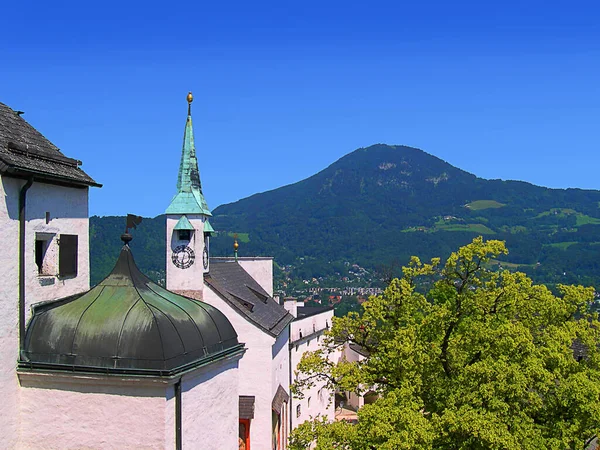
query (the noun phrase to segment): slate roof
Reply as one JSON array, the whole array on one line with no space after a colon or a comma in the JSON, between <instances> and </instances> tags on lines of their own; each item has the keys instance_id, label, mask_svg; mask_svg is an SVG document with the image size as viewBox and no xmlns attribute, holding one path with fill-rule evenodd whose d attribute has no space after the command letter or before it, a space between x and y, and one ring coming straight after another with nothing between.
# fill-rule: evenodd
<instances>
[{"instance_id":1,"label":"slate roof","mask_svg":"<svg viewBox=\"0 0 600 450\"><path fill-rule=\"evenodd\" d=\"M350 349L363 356L366 357L370 356L370 352L363 347L355 343L350 343L349 345Z\"/></svg>"},{"instance_id":2,"label":"slate roof","mask_svg":"<svg viewBox=\"0 0 600 450\"><path fill-rule=\"evenodd\" d=\"M141 273L135 264L129 247L125 244L111 274L99 284L87 292L60 300L34 305L32 318L27 328L24 348L21 352L19 363L20 369L53 370L163 376L171 376L243 351L243 344L239 344L235 330L227 318L217 309L207 304L175 294L159 286Z\"/></svg>"},{"instance_id":3,"label":"slate roof","mask_svg":"<svg viewBox=\"0 0 600 450\"><path fill-rule=\"evenodd\" d=\"M282 408L283 404L289 402L289 394L285 390L280 383L272 401L272 410L278 414L280 413Z\"/></svg>"},{"instance_id":4,"label":"slate roof","mask_svg":"<svg viewBox=\"0 0 600 450\"><path fill-rule=\"evenodd\" d=\"M298 306L297 309L297 316L295 320L299 320L308 317L319 314L323 312L329 311L334 309L334 306Z\"/></svg>"},{"instance_id":5,"label":"slate roof","mask_svg":"<svg viewBox=\"0 0 600 450\"><path fill-rule=\"evenodd\" d=\"M45 181L71 185L88 186L102 186L97 183L79 167L81 161L66 157L60 150L7 105L0 103L0 174L18 177L28 177L33 176Z\"/></svg>"},{"instance_id":6,"label":"slate roof","mask_svg":"<svg viewBox=\"0 0 600 450\"><path fill-rule=\"evenodd\" d=\"M244 270L238 262L231 260L215 259L211 258L210 265L210 272L204 275L204 281L245 318L273 336L277 337L294 318L287 310L273 299L258 283L255 279Z\"/></svg>"}]
</instances>

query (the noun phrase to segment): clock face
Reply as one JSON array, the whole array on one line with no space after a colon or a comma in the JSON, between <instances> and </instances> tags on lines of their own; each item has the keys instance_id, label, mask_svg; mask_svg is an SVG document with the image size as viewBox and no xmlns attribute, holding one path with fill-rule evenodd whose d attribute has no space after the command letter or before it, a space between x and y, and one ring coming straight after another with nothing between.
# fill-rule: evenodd
<instances>
[{"instance_id":1,"label":"clock face","mask_svg":"<svg viewBox=\"0 0 600 450\"><path fill-rule=\"evenodd\" d=\"M194 251L189 247L185 245L180 245L173 250L172 256L172 260L173 264L179 268L184 269L188 268L194 264L195 256Z\"/></svg>"},{"instance_id":2,"label":"clock face","mask_svg":"<svg viewBox=\"0 0 600 450\"><path fill-rule=\"evenodd\" d=\"M203 253L203 263L204 269L207 269L208 267L209 259L208 254L208 250L205 246Z\"/></svg>"}]
</instances>

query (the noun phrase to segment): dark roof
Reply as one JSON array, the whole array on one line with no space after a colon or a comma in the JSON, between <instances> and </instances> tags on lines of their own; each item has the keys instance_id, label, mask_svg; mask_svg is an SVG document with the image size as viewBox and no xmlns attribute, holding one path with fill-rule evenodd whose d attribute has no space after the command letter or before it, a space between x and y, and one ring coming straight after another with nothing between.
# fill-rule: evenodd
<instances>
[{"instance_id":1,"label":"dark roof","mask_svg":"<svg viewBox=\"0 0 600 450\"><path fill-rule=\"evenodd\" d=\"M370 352L366 349L358 344L354 343L350 343L349 345L350 349L363 356L366 357L370 356Z\"/></svg>"},{"instance_id":2,"label":"dark roof","mask_svg":"<svg viewBox=\"0 0 600 450\"><path fill-rule=\"evenodd\" d=\"M239 419L254 419L255 396L239 396Z\"/></svg>"},{"instance_id":3,"label":"dark roof","mask_svg":"<svg viewBox=\"0 0 600 450\"><path fill-rule=\"evenodd\" d=\"M319 314L323 312L334 310L334 306L298 306L297 309L297 315L295 320L303 319L304 318Z\"/></svg>"},{"instance_id":4,"label":"dark roof","mask_svg":"<svg viewBox=\"0 0 600 450\"><path fill-rule=\"evenodd\" d=\"M134 261L129 247L125 244L111 274L95 287L85 293L63 299L34 306L33 315L27 329L24 349L21 353L19 367L24 368L169 376L213 361L243 351L243 344L238 344L237 335L232 325L222 313L210 305L175 294L157 285L139 271Z\"/></svg>"},{"instance_id":5,"label":"dark roof","mask_svg":"<svg viewBox=\"0 0 600 450\"><path fill-rule=\"evenodd\" d=\"M211 259L210 272L204 276L205 282L211 287L225 300L244 317L273 336L278 336L294 318L286 309L277 302L260 286L256 280L243 269L239 263L233 260Z\"/></svg>"},{"instance_id":6,"label":"dark roof","mask_svg":"<svg viewBox=\"0 0 600 450\"><path fill-rule=\"evenodd\" d=\"M84 186L101 186L79 168L81 161L66 157L60 150L7 105L0 103L0 173L17 177L27 177L34 176L44 181Z\"/></svg>"},{"instance_id":7,"label":"dark roof","mask_svg":"<svg viewBox=\"0 0 600 450\"><path fill-rule=\"evenodd\" d=\"M280 414L284 401L286 404L289 400L289 394L285 390L280 383L272 401L272 408L276 413Z\"/></svg>"}]
</instances>

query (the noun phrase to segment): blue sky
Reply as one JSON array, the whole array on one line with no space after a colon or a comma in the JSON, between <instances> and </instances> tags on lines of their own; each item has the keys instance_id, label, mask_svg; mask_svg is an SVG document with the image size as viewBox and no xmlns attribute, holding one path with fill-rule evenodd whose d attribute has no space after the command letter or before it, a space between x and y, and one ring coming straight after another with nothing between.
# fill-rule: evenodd
<instances>
[{"instance_id":1,"label":"blue sky","mask_svg":"<svg viewBox=\"0 0 600 450\"><path fill-rule=\"evenodd\" d=\"M24 117L71 157L82 159L84 169L105 187L91 190L90 214L105 215L132 213L147 216L161 215L174 194L186 112L186 93L194 91L193 118L204 193L211 208L306 178L355 149L377 143L414 145L480 177L524 180L544 186L600 189L598 145L600 138L600 7L591 2L506 1L500 2L409 2L347 1L257 2L13 2L2 7L5 19L4 36L0 43L0 101L25 112Z\"/></svg>"}]
</instances>

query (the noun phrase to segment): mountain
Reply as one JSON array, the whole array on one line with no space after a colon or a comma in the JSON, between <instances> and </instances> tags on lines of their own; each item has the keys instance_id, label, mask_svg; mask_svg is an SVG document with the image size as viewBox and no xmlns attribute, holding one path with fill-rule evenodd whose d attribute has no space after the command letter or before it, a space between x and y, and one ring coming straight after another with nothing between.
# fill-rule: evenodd
<instances>
[{"instance_id":1,"label":"mountain","mask_svg":"<svg viewBox=\"0 0 600 450\"><path fill-rule=\"evenodd\" d=\"M504 266L521 268L543 283L578 282L599 284L600 274L596 260L600 244L600 191L573 189L551 189L517 181L485 180L455 167L417 148L379 144L352 152L315 175L297 183L259 194L215 208L211 224L220 233L210 242L213 255L231 254L232 232L239 233L240 255L273 255L278 265L291 264L304 266L302 276L330 275L335 272L335 262L348 262L371 268L394 261L405 263L412 254L423 257L444 256L477 235L506 240L511 253L501 262ZM164 232L160 234L160 225L146 222L140 228L142 255L164 246ZM116 218L91 218L92 234L97 233ZM154 258L159 265L150 262L146 270L159 271L164 269L165 255ZM153 229L153 236L146 238L141 232L145 226ZM92 242L92 271L98 256ZM161 223L164 231L164 218L152 219Z\"/></svg>"}]
</instances>

